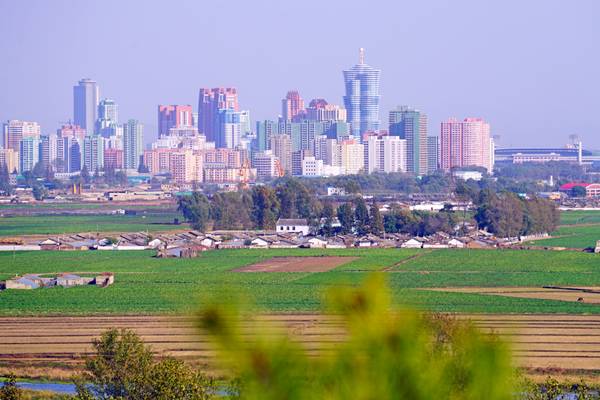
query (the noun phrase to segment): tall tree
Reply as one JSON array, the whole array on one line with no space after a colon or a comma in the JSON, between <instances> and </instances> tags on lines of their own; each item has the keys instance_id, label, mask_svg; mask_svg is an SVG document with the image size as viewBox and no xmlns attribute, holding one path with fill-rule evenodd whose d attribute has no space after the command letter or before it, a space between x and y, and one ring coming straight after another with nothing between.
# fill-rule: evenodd
<instances>
[{"instance_id":1,"label":"tall tree","mask_svg":"<svg viewBox=\"0 0 600 400\"><path fill-rule=\"evenodd\" d=\"M367 235L370 231L369 221L370 222L369 212L365 200L359 196L354 199L355 211L354 210L355 218L354 216L355 221L356 233L359 235Z\"/></svg>"},{"instance_id":2,"label":"tall tree","mask_svg":"<svg viewBox=\"0 0 600 400\"><path fill-rule=\"evenodd\" d=\"M252 216L258 229L274 229L279 214L279 202L275 194L274 190L265 185L261 185L259 186L255 186L252 191L252 197L253 203Z\"/></svg>"},{"instance_id":3,"label":"tall tree","mask_svg":"<svg viewBox=\"0 0 600 400\"><path fill-rule=\"evenodd\" d=\"M183 196L178 199L178 209L183 215L185 219L191 223L193 228L202 231L206 230L210 214L210 205L205 195L195 191L191 196Z\"/></svg>"},{"instance_id":4,"label":"tall tree","mask_svg":"<svg viewBox=\"0 0 600 400\"><path fill-rule=\"evenodd\" d=\"M370 212L370 220L369 224L371 233L377 235L381 235L384 231L384 227L383 220L378 204L374 202L371 207Z\"/></svg>"},{"instance_id":5,"label":"tall tree","mask_svg":"<svg viewBox=\"0 0 600 400\"><path fill-rule=\"evenodd\" d=\"M354 226L354 216L353 209L351 203L346 202L338 207L337 216L341 226L341 232L344 234L348 234L352 233Z\"/></svg>"},{"instance_id":6,"label":"tall tree","mask_svg":"<svg viewBox=\"0 0 600 400\"><path fill-rule=\"evenodd\" d=\"M335 213L333 205L330 201L326 201L323 206L323 210L322 211L321 216L323 220L323 224L322 231L324 236L328 237L333 235L333 229L334 215Z\"/></svg>"}]
</instances>

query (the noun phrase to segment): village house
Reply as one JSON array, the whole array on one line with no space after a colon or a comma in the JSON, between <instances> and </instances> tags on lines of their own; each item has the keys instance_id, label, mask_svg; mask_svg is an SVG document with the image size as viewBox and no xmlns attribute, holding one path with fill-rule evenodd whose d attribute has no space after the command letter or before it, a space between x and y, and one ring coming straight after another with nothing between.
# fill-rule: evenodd
<instances>
[{"instance_id":1,"label":"village house","mask_svg":"<svg viewBox=\"0 0 600 400\"><path fill-rule=\"evenodd\" d=\"M308 234L310 230L308 223L306 219L279 219L276 224L276 233L293 233L305 235L309 235Z\"/></svg>"}]
</instances>

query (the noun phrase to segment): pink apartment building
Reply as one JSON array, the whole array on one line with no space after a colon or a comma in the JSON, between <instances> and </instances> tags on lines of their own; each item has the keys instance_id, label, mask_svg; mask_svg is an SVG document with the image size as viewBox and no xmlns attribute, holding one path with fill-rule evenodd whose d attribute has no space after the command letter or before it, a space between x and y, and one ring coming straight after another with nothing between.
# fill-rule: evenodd
<instances>
[{"instance_id":1,"label":"pink apartment building","mask_svg":"<svg viewBox=\"0 0 600 400\"><path fill-rule=\"evenodd\" d=\"M494 159L493 142L490 136L490 125L481 118L467 118L462 121L452 118L447 121L441 123L440 145L441 159L441 168L447 171L457 167L477 166L486 168L490 173L493 169Z\"/></svg>"},{"instance_id":2,"label":"pink apartment building","mask_svg":"<svg viewBox=\"0 0 600 400\"><path fill-rule=\"evenodd\" d=\"M190 128L193 126L192 105L158 105L158 133L159 137L169 135L169 130L172 128Z\"/></svg>"}]
</instances>

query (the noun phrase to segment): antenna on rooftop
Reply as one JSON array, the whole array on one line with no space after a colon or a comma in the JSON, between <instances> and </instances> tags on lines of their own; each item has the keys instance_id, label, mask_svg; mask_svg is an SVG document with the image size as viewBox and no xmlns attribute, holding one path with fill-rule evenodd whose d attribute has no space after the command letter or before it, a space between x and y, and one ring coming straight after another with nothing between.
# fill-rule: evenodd
<instances>
[{"instance_id":1,"label":"antenna on rooftop","mask_svg":"<svg viewBox=\"0 0 600 400\"><path fill-rule=\"evenodd\" d=\"M361 47L359 50L359 64L364 64L365 58L365 49Z\"/></svg>"}]
</instances>

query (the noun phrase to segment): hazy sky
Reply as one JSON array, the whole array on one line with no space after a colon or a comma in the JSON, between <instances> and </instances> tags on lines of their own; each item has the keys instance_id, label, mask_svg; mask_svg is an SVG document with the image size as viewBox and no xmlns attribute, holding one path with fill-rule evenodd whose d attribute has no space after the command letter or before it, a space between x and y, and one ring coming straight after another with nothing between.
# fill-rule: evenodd
<instances>
[{"instance_id":1,"label":"hazy sky","mask_svg":"<svg viewBox=\"0 0 600 400\"><path fill-rule=\"evenodd\" d=\"M147 141L156 136L156 105L169 103L196 104L199 87L236 86L242 108L250 109L253 120L278 117L281 99L289 89L298 89L306 101L322 96L332 103L342 103L343 87L342 70L358 62L358 47L366 47L366 63L381 69L382 126L387 126L387 111L399 104L413 105L429 114L429 134L438 134L440 121L449 117L481 116L491 122L493 134L500 135L501 146L563 145L572 133L580 134L586 148L600 148L600 0L426 0L418 1L338 0L266 1L238 0L143 1L123 0L84 1L80 0L0 0L0 119L26 119L40 122L44 133L55 131L60 122L72 118L72 87L82 76L98 80L102 97L113 97L120 105L120 119L137 118L145 123Z\"/></svg>"}]
</instances>

